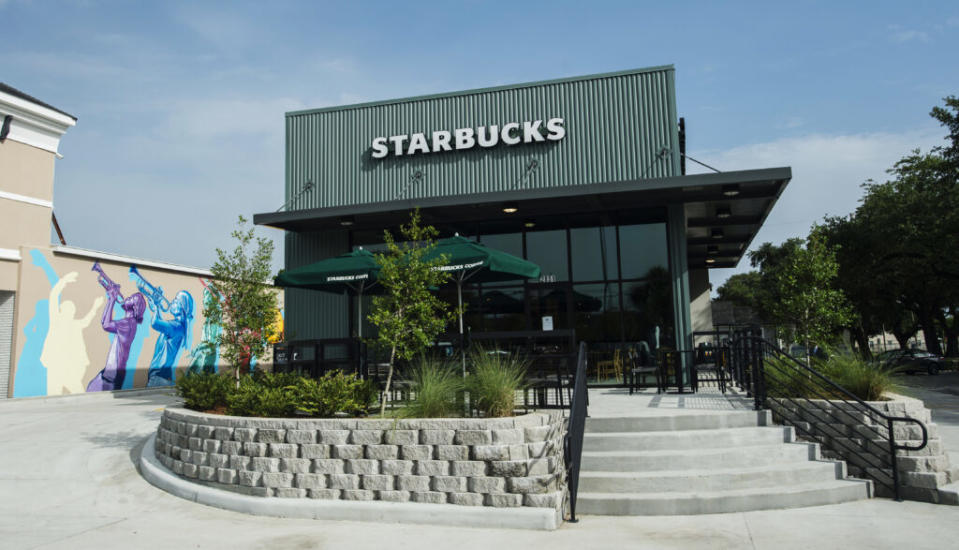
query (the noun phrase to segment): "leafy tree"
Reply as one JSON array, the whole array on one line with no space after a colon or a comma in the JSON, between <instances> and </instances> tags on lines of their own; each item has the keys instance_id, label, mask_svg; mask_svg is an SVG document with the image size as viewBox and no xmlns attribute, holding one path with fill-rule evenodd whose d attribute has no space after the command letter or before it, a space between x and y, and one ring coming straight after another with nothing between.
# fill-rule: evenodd
<instances>
[{"instance_id":1,"label":"leafy tree","mask_svg":"<svg viewBox=\"0 0 959 550\"><path fill-rule=\"evenodd\" d=\"M410 360L426 348L447 325L454 315L446 303L437 298L430 290L441 285L449 280L450 274L433 268L443 265L443 258L427 259L427 255L435 248L436 229L431 226L422 226L419 211L415 210L411 215L409 224L399 227L403 242L397 243L389 231L384 231L384 241L388 250L375 256L380 269L378 280L385 291L383 295L374 297L368 320L379 329L375 340L390 352L388 376L381 398L381 417L385 412L386 399L390 390L396 359Z\"/></svg>"},{"instance_id":2,"label":"leafy tree","mask_svg":"<svg viewBox=\"0 0 959 550\"><path fill-rule=\"evenodd\" d=\"M944 99L946 106L944 107L935 106L929 114L949 130L949 135L946 136L950 143L948 146L935 148L934 151L938 152L944 158L955 165L959 165L959 99L955 96L949 96Z\"/></svg>"},{"instance_id":3,"label":"leafy tree","mask_svg":"<svg viewBox=\"0 0 959 550\"><path fill-rule=\"evenodd\" d=\"M238 388L241 374L249 372L251 361L264 354L269 336L274 329L277 306L277 293L270 284L272 255L274 247L272 240L262 237L255 237L253 227L249 227L245 218L240 215L236 229L231 234L238 244L232 252L216 249L217 259L211 269L213 279L211 286L219 299L206 300L205 315L209 321L220 325L222 329L217 337L222 356L231 364Z\"/></svg>"},{"instance_id":4,"label":"leafy tree","mask_svg":"<svg viewBox=\"0 0 959 550\"><path fill-rule=\"evenodd\" d=\"M838 271L835 249L830 248L821 232L814 228L806 242L806 246L796 248L784 259L772 278L779 301L773 308L777 316L789 322L795 327L797 339L803 342L808 349L811 343L824 344L831 339L837 330L848 323L850 315L849 307L841 290L833 287Z\"/></svg>"}]
</instances>

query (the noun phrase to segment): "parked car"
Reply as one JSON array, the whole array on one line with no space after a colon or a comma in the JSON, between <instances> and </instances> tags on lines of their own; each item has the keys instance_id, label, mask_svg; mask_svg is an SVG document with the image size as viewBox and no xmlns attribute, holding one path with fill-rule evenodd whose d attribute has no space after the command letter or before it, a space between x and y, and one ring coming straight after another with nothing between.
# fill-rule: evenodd
<instances>
[{"instance_id":1,"label":"parked car","mask_svg":"<svg viewBox=\"0 0 959 550\"><path fill-rule=\"evenodd\" d=\"M878 357L882 365L890 367L894 367L901 372L908 374L914 374L918 372L925 372L930 375L936 375L945 368L945 358L920 349L907 349L903 350L894 350L885 352Z\"/></svg>"}]
</instances>

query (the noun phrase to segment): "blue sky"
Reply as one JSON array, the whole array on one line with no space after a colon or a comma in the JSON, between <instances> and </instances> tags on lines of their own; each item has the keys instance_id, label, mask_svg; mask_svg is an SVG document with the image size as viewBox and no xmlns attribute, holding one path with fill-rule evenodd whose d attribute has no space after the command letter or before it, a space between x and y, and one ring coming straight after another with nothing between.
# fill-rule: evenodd
<instances>
[{"instance_id":1,"label":"blue sky","mask_svg":"<svg viewBox=\"0 0 959 550\"><path fill-rule=\"evenodd\" d=\"M945 134L927 114L945 95L959 95L959 9L957 2L345 2L53 2L0 0L5 41L0 51L0 80L78 116L80 122L63 138L56 176L55 210L71 245L202 267L210 266L215 246L230 246L228 235L237 214L276 210L282 203L284 111L667 64L676 65L679 113L687 119L689 154L723 170L792 165L795 177L754 244L807 234L810 224L828 214L845 214L855 208L862 180L884 177L884 170L912 148L936 146ZM732 270L715 270L711 280L718 285ZM264 230L277 241L279 267L281 232Z\"/></svg>"}]
</instances>

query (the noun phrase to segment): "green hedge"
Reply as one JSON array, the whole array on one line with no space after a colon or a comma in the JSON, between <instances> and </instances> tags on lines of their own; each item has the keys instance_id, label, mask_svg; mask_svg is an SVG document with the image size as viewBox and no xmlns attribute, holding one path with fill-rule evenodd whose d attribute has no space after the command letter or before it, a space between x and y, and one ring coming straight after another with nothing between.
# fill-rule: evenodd
<instances>
[{"instance_id":1,"label":"green hedge","mask_svg":"<svg viewBox=\"0 0 959 550\"><path fill-rule=\"evenodd\" d=\"M176 383L177 394L184 399L184 406L190 409L204 411L222 411L237 416L278 417L313 417L328 418L340 413L356 416L363 416L377 404L377 391L371 381L364 381L338 371L329 372L320 379L316 380L290 373L276 374L258 372L251 376L242 376L238 386L231 377L212 373L191 373L178 379Z\"/></svg>"}]
</instances>

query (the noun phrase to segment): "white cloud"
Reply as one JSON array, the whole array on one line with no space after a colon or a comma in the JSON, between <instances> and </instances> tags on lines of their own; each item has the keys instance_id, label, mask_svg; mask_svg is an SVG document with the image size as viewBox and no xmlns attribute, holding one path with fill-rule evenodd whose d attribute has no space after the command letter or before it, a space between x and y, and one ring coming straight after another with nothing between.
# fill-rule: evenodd
<instances>
[{"instance_id":1,"label":"white cloud","mask_svg":"<svg viewBox=\"0 0 959 550\"><path fill-rule=\"evenodd\" d=\"M891 32L891 37L893 41L901 43L917 40L923 42L929 42L929 36L927 32L913 29L905 29L898 25L889 25L888 28Z\"/></svg>"},{"instance_id":2,"label":"white cloud","mask_svg":"<svg viewBox=\"0 0 959 550\"><path fill-rule=\"evenodd\" d=\"M810 227L828 215L845 215L854 211L862 194L861 184L869 179L884 181L887 176L885 171L916 147L926 151L942 143L941 128L929 127L901 133L872 133L845 135L828 135L816 134L737 147L723 151L691 152L693 156L721 170L732 170L784 166L791 166L793 177L753 242L751 249L765 242L780 243L790 237L805 237ZM750 270L748 260L744 257L737 268L712 270L710 278L714 288L718 288L730 275ZM699 167L698 172L707 171Z\"/></svg>"}]
</instances>

